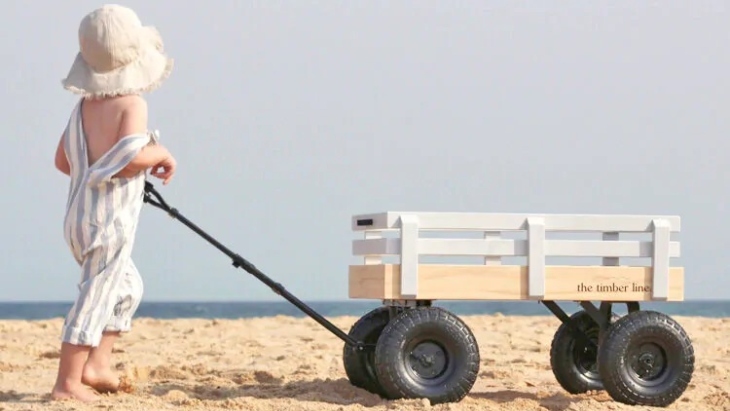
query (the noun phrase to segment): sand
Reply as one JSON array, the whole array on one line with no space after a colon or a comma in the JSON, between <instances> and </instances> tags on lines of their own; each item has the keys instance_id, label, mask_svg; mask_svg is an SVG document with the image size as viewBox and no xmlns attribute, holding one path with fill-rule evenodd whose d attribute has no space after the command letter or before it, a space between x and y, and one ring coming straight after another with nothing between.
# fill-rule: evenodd
<instances>
[{"instance_id":1,"label":"sand","mask_svg":"<svg viewBox=\"0 0 730 411\"><path fill-rule=\"evenodd\" d=\"M644 410L648 407L631 407L614 402L604 393L570 396L558 386L549 367L549 348L552 336L560 322L553 317L509 317L497 316L462 316L477 336L482 358L479 378L471 393L462 402L432 406L425 400L386 401L348 384L341 362L342 342L309 318L282 317L240 320L171 320L137 319L132 332L119 341L113 364L131 383L130 392L107 395L99 402L92 404L49 401L48 392L52 385L58 361L58 336L62 320L32 321L0 321L0 410L193 410L420 410L517 410L586 411L615 410ZM730 347L726 344L730 331L730 319L711 319L676 317L693 338L697 357L695 377L684 396L668 409L730 410ZM334 318L333 323L346 330L355 321L355 317Z\"/></svg>"}]
</instances>

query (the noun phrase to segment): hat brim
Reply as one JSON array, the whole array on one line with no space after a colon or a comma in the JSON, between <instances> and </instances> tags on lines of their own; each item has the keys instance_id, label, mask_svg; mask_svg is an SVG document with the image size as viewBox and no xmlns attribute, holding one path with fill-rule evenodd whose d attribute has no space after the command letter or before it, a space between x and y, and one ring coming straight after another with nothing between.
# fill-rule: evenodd
<instances>
[{"instance_id":1,"label":"hat brim","mask_svg":"<svg viewBox=\"0 0 730 411\"><path fill-rule=\"evenodd\" d=\"M165 55L158 38L148 42L137 59L126 65L112 71L100 73L93 70L84 60L80 52L78 53L72 65L66 78L62 80L63 87L71 92L88 97L100 98L148 92L155 90L168 78L172 71L174 64L173 60Z\"/></svg>"}]
</instances>

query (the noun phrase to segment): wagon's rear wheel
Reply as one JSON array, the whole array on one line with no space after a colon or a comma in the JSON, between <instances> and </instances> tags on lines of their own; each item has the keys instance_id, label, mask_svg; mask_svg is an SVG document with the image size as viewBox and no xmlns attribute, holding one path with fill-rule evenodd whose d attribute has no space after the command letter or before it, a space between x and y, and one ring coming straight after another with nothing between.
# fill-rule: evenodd
<instances>
[{"instance_id":1,"label":"wagon's rear wheel","mask_svg":"<svg viewBox=\"0 0 730 411\"><path fill-rule=\"evenodd\" d=\"M408 398L427 398L434 404L459 401L468 394L476 380L480 364L480 355L476 340L468 326L457 317L442 308L432 307L419 307L405 310L393 319L384 329L377 344L375 352L375 363L378 379L382 388L389 399Z\"/></svg>"},{"instance_id":2,"label":"wagon's rear wheel","mask_svg":"<svg viewBox=\"0 0 730 411\"><path fill-rule=\"evenodd\" d=\"M550 360L552 371L558 383L568 392L572 394L578 394L594 390L603 390L603 385L597 367L599 325L586 311L579 311L570 316L570 323L578 333L582 333L586 338L578 338L569 325L564 323L560 325L555 334L551 345Z\"/></svg>"},{"instance_id":3,"label":"wagon's rear wheel","mask_svg":"<svg viewBox=\"0 0 730 411\"><path fill-rule=\"evenodd\" d=\"M345 344L343 351L343 363L346 374L351 384L357 387L379 395L383 398L384 394L379 384L374 367L374 349L370 348L360 351L356 347ZM382 331L388 323L389 317L388 307L384 306L370 311L353 324L348 334L357 341L361 341L367 344L376 344Z\"/></svg>"},{"instance_id":4,"label":"wagon's rear wheel","mask_svg":"<svg viewBox=\"0 0 730 411\"><path fill-rule=\"evenodd\" d=\"M654 311L635 311L617 320L608 330L599 350L599 369L606 391L615 401L631 405L665 407L673 403L683 394L690 382L694 371L694 350L690 339L683 328L669 316Z\"/></svg>"}]
</instances>

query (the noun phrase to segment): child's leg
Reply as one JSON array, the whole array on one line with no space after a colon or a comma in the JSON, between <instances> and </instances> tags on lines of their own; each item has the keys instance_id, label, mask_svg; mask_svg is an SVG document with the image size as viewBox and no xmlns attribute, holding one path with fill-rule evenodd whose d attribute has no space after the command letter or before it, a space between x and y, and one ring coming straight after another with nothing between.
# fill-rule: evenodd
<instances>
[{"instance_id":1,"label":"child's leg","mask_svg":"<svg viewBox=\"0 0 730 411\"><path fill-rule=\"evenodd\" d=\"M97 397L82 382L84 366L92 349L99 345L105 325L112 314L117 297L116 291L122 277L114 273L119 271L115 264L103 264L107 260L97 254L86 259L82 264L83 280L79 287L79 296L67 316L62 331L62 346L57 379L52 392L52 398L57 399L73 398L85 401L92 401ZM107 268L99 273L93 270L99 266Z\"/></svg>"},{"instance_id":2,"label":"child's leg","mask_svg":"<svg viewBox=\"0 0 730 411\"><path fill-rule=\"evenodd\" d=\"M61 349L58 373L57 379L52 391L51 395L54 400L69 399L77 399L85 402L94 401L98 396L81 383L83 366L86 361L91 347L87 346L63 343Z\"/></svg>"},{"instance_id":3,"label":"child's leg","mask_svg":"<svg viewBox=\"0 0 730 411\"><path fill-rule=\"evenodd\" d=\"M99 346L92 349L83 370L83 383L88 385L100 392L116 392L119 387L119 379L116 373L111 368L111 358L114 344L122 332L129 332L131 328L131 320L139 305L143 292L143 285L142 280L134 264L130 261L129 266L122 280L119 284L119 302L115 305L112 317L106 326Z\"/></svg>"},{"instance_id":4,"label":"child's leg","mask_svg":"<svg viewBox=\"0 0 730 411\"><path fill-rule=\"evenodd\" d=\"M113 347L120 334L119 332L111 332L105 331L99 345L91 350L87 359L82 366L83 372L81 379L82 383L89 386L102 393L112 393L117 391L119 387L119 379L115 372L111 369L111 358Z\"/></svg>"}]
</instances>

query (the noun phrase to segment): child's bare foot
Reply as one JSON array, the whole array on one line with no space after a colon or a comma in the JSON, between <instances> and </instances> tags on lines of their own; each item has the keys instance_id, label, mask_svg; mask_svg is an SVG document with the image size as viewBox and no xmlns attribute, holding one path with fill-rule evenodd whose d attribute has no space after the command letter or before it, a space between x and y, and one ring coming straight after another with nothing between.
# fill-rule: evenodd
<instances>
[{"instance_id":1,"label":"child's bare foot","mask_svg":"<svg viewBox=\"0 0 730 411\"><path fill-rule=\"evenodd\" d=\"M119 390L120 380L117 374L109 368L99 367L95 367L88 363L83 368L82 382L101 393L115 393Z\"/></svg>"},{"instance_id":2,"label":"child's bare foot","mask_svg":"<svg viewBox=\"0 0 730 411\"><path fill-rule=\"evenodd\" d=\"M94 392L84 385L80 383L65 383L60 383L55 385L50 396L54 400L70 400L72 399L84 402L91 402L97 400L99 397Z\"/></svg>"}]
</instances>

